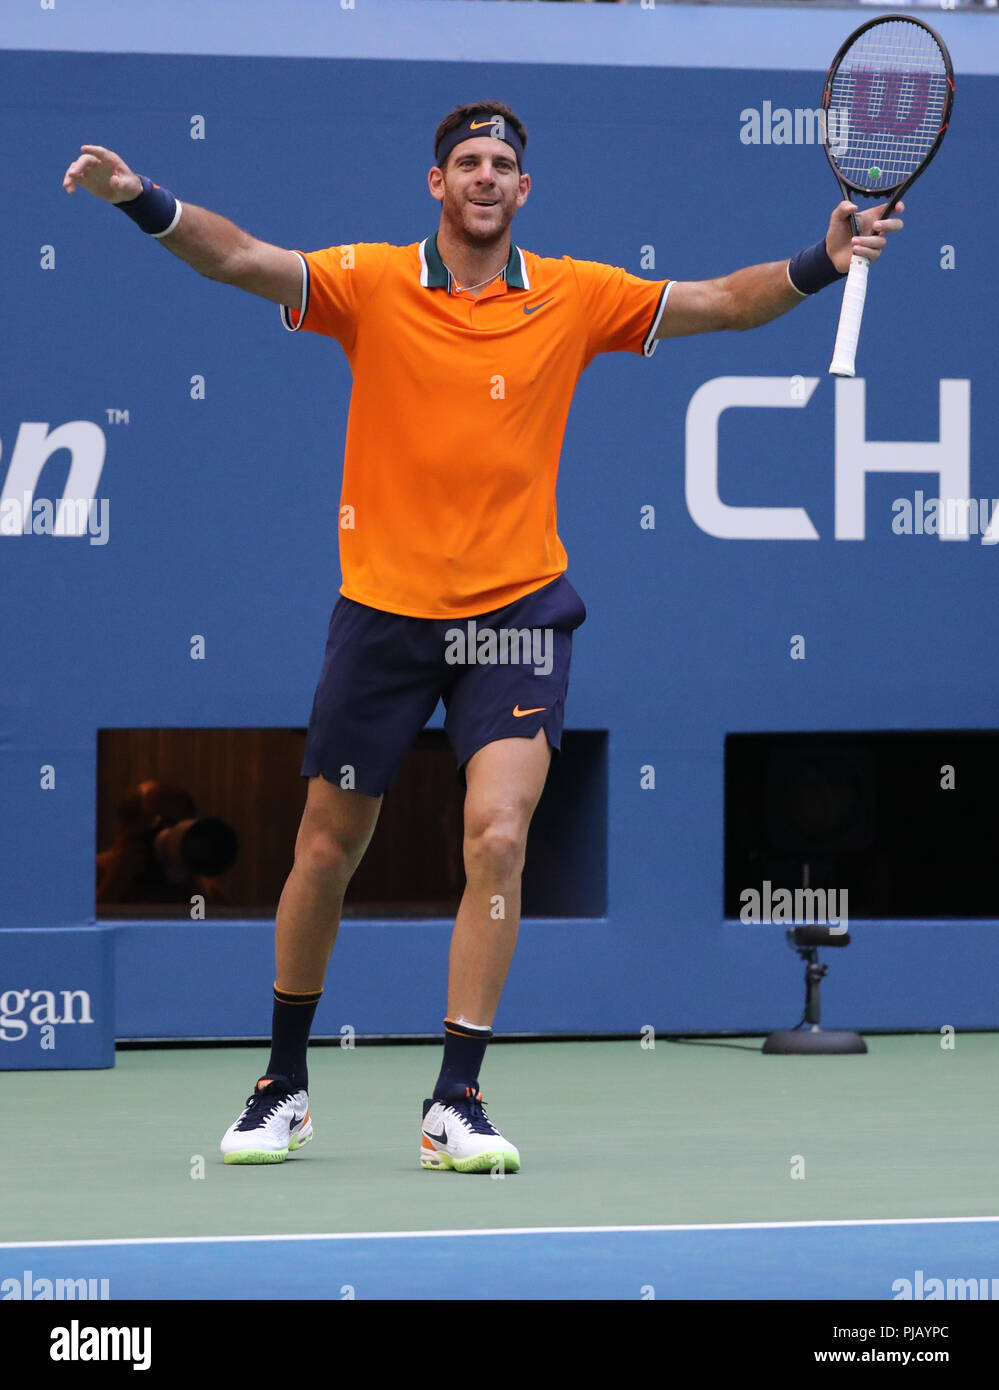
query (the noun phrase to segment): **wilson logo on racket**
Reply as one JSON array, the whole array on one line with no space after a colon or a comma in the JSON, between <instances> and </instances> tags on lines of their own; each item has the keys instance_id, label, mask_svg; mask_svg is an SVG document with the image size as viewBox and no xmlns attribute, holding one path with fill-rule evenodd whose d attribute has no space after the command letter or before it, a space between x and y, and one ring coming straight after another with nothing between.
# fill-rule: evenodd
<instances>
[{"instance_id":1,"label":"wilson logo on racket","mask_svg":"<svg viewBox=\"0 0 999 1390\"><path fill-rule=\"evenodd\" d=\"M883 133L897 139L912 134L924 123L931 95L931 75L926 72L885 72L853 70L854 89L853 93L852 126L856 133L865 135Z\"/></svg>"}]
</instances>

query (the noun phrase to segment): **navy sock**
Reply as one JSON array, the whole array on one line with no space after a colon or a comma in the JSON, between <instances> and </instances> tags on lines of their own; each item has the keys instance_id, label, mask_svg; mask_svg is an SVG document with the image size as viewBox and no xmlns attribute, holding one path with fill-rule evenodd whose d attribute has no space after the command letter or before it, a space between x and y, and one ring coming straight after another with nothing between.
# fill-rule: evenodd
<instances>
[{"instance_id":1,"label":"navy sock","mask_svg":"<svg viewBox=\"0 0 999 1390\"><path fill-rule=\"evenodd\" d=\"M479 1073L487 1046L493 1035L491 1027L478 1027L445 1019L445 1032L444 1053L441 1071L433 1095L434 1099L454 1098L456 1088L478 1090Z\"/></svg>"},{"instance_id":2,"label":"navy sock","mask_svg":"<svg viewBox=\"0 0 999 1390\"><path fill-rule=\"evenodd\" d=\"M322 990L310 993L293 993L279 990L275 984L272 1023L272 1049L266 1075L286 1077L292 1090L308 1089L307 1046L310 1031Z\"/></svg>"}]
</instances>

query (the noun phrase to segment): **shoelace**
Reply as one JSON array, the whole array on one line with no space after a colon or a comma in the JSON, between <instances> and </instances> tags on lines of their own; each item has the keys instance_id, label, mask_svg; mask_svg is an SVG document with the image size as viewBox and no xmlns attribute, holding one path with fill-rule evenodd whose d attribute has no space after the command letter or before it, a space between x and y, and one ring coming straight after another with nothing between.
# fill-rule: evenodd
<instances>
[{"instance_id":1,"label":"shoelace","mask_svg":"<svg viewBox=\"0 0 999 1390\"><path fill-rule=\"evenodd\" d=\"M289 1097L287 1093L280 1092L274 1093L270 1087L262 1091L253 1093L246 1101L247 1109L235 1128L239 1131L246 1131L264 1126L271 1116Z\"/></svg>"},{"instance_id":2,"label":"shoelace","mask_svg":"<svg viewBox=\"0 0 999 1390\"><path fill-rule=\"evenodd\" d=\"M487 1135L499 1135L497 1131L487 1116L483 1107L484 1098L480 1092L470 1093L464 1100L447 1101L442 1103L449 1108L454 1110L473 1133Z\"/></svg>"}]
</instances>

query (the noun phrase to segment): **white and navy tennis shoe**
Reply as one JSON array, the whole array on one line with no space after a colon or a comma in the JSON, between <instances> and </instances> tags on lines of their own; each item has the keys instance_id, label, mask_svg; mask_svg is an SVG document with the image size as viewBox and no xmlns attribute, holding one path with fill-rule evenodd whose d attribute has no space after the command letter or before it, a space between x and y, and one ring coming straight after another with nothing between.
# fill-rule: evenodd
<instances>
[{"instance_id":1,"label":"white and navy tennis shoe","mask_svg":"<svg viewBox=\"0 0 999 1390\"><path fill-rule=\"evenodd\" d=\"M220 1147L226 1164L254 1164L283 1162L291 1152L298 1150L313 1138L308 1093L304 1090L293 1091L285 1077L264 1077L258 1081L241 1114L223 1136Z\"/></svg>"},{"instance_id":2,"label":"white and navy tennis shoe","mask_svg":"<svg viewBox=\"0 0 999 1390\"><path fill-rule=\"evenodd\" d=\"M519 1151L499 1133L486 1114L481 1092L466 1086L455 1088L444 1097L424 1101L421 1135L420 1167L428 1169L476 1173L486 1172L503 1174L517 1172L520 1166Z\"/></svg>"}]
</instances>

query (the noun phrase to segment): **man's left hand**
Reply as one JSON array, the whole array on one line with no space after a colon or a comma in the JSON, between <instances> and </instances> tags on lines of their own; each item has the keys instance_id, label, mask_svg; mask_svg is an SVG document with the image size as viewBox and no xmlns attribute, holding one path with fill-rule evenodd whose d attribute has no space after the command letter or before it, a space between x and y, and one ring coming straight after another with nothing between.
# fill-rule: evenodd
<instances>
[{"instance_id":1,"label":"man's left hand","mask_svg":"<svg viewBox=\"0 0 999 1390\"><path fill-rule=\"evenodd\" d=\"M887 236L902 229L903 221L893 213L889 219L881 220L888 203L861 212L855 204L845 201L839 204L833 212L825 240L827 253L840 273L848 272L852 255L857 254L872 262L879 258L886 244ZM856 213L860 231L858 236L853 236L850 212ZM904 211L904 202L896 205L895 212Z\"/></svg>"}]
</instances>

